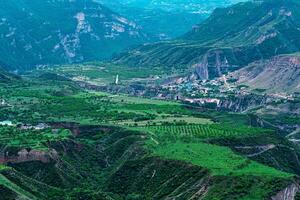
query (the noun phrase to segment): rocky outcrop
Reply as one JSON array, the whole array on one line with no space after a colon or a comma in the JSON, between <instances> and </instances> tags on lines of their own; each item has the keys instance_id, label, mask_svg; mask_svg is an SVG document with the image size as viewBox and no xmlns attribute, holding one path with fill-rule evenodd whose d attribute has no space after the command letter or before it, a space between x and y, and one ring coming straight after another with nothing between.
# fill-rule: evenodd
<instances>
[{"instance_id":1,"label":"rocky outcrop","mask_svg":"<svg viewBox=\"0 0 300 200\"><path fill-rule=\"evenodd\" d=\"M6 151L6 152L1 154L0 157L0 164L15 163L20 163L34 161L39 161L43 163L49 163L52 159L56 159L58 156L58 152L57 154L56 150L52 149L48 151L32 150L23 149L19 151L18 150L17 155L9 155L10 153Z\"/></svg>"},{"instance_id":2,"label":"rocky outcrop","mask_svg":"<svg viewBox=\"0 0 300 200\"><path fill-rule=\"evenodd\" d=\"M233 66L230 66L226 57L226 54L221 50L211 50L213 51L208 51L208 53L203 56L202 61L193 65L195 69L194 74L196 75L198 79L203 80L207 80L212 79L216 77L220 77L223 74L229 72L227 71L231 71Z\"/></svg>"},{"instance_id":3,"label":"rocky outcrop","mask_svg":"<svg viewBox=\"0 0 300 200\"><path fill-rule=\"evenodd\" d=\"M286 54L298 52L300 48L300 43L298 39L300 35L299 20L300 16L298 12L299 6L299 1L273 0L267 1L251 1L223 9L216 9L209 18L179 39L170 41L143 45L115 57L114 62L135 66L168 67L170 70L175 68L192 70L194 65L194 70L200 79L212 79L230 71L237 70L255 61L267 59L280 54ZM298 77L294 73L293 78Z\"/></svg>"},{"instance_id":4,"label":"rocky outcrop","mask_svg":"<svg viewBox=\"0 0 300 200\"><path fill-rule=\"evenodd\" d=\"M281 191L276 195L271 198L271 200L295 200L295 197L299 190L299 185L298 185L294 183L294 184L289 185L288 187Z\"/></svg>"},{"instance_id":5,"label":"rocky outcrop","mask_svg":"<svg viewBox=\"0 0 300 200\"><path fill-rule=\"evenodd\" d=\"M264 105L265 105L273 99L267 96L263 96L252 94L248 94L250 95L242 95L228 98L224 99L221 100L218 106L218 110L227 110L235 112L243 112L249 110L249 109Z\"/></svg>"},{"instance_id":6,"label":"rocky outcrop","mask_svg":"<svg viewBox=\"0 0 300 200\"><path fill-rule=\"evenodd\" d=\"M267 60L255 62L250 64L246 67L237 71L230 76L238 80L237 83L247 85L254 89L257 88L272 92L291 93L296 92L300 92L300 55L285 55L283 56L277 56Z\"/></svg>"}]
</instances>

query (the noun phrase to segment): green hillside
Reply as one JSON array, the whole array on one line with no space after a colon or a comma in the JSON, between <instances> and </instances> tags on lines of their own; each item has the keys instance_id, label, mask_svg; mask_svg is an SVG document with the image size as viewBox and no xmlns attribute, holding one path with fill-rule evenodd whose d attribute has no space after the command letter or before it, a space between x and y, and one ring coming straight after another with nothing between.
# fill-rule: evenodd
<instances>
[{"instance_id":1,"label":"green hillside","mask_svg":"<svg viewBox=\"0 0 300 200\"><path fill-rule=\"evenodd\" d=\"M225 7L230 5L242 1L234 0L174 0L135 0L131 1L123 0L96 0L99 2L120 14L127 17L143 27L143 30L153 36L157 39L168 39L178 37L190 30L193 26L199 23L208 17L215 8L220 7Z\"/></svg>"},{"instance_id":2,"label":"green hillside","mask_svg":"<svg viewBox=\"0 0 300 200\"><path fill-rule=\"evenodd\" d=\"M227 8L216 9L209 18L179 39L177 40L152 44L144 45L130 51L122 54L114 59L118 63L124 63L134 66L162 66L182 68L191 68L200 79L209 79L242 67L249 63L257 60L270 58L275 55L296 52L298 51L300 46L299 39L300 35L299 24L300 15L299 10L299 2L294 0L268 0L264 1L259 1L240 3Z\"/></svg>"},{"instance_id":3,"label":"green hillside","mask_svg":"<svg viewBox=\"0 0 300 200\"><path fill-rule=\"evenodd\" d=\"M235 0L36 0L0 0L0 105L0 200L300 200L300 192L300 8L299 0L255 0L247 2ZM161 35L160 41L180 34L199 17L205 20L177 39L148 43ZM114 60L105 60L114 55Z\"/></svg>"},{"instance_id":4,"label":"green hillside","mask_svg":"<svg viewBox=\"0 0 300 200\"><path fill-rule=\"evenodd\" d=\"M18 198L29 199L113 199L117 200L130 199L163 199L174 198L179 195L185 200L196 196L206 199L247 199L258 200L272 197L291 184L296 184L299 171L297 157L299 152L296 146L280 135L274 130L252 125L251 115L192 109L178 102L156 100L124 95L115 95L83 89L68 79L48 80L49 72L44 75L26 76L23 81L14 83L0 88L0 95L9 105L0 107L1 120L10 120L14 126L4 125L0 126L0 162L0 191L5 194L4 199L9 200ZM38 129L40 123L47 123L44 128ZM260 148L270 147L266 152L261 152ZM284 161L289 154L289 162ZM254 157L249 157L253 154L258 154Z\"/></svg>"}]
</instances>

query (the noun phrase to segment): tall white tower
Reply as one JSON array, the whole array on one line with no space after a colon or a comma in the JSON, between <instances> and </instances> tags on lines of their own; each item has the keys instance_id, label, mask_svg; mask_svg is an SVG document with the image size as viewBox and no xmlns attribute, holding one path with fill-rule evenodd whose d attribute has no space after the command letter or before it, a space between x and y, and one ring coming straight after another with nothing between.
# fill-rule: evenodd
<instances>
[{"instance_id":1,"label":"tall white tower","mask_svg":"<svg viewBox=\"0 0 300 200\"><path fill-rule=\"evenodd\" d=\"M115 84L118 85L119 81L119 75L116 76Z\"/></svg>"}]
</instances>

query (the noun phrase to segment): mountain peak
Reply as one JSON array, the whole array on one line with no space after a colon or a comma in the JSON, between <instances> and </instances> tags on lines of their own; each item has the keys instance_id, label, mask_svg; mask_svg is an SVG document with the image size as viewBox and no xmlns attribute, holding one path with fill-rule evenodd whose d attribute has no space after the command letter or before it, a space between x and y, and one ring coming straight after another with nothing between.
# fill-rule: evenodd
<instances>
[{"instance_id":1,"label":"mountain peak","mask_svg":"<svg viewBox=\"0 0 300 200\"><path fill-rule=\"evenodd\" d=\"M154 65L183 68L189 69L194 68L200 79L209 79L214 78L230 71L238 69L256 60L267 59L277 55L291 53L299 51L300 47L300 19L299 2L292 0L267 0L263 1L256 1L244 2L225 8L216 9L210 17L202 23L196 26L182 37L177 40L175 40L142 46L116 58L116 62L126 63L132 65ZM227 60L226 64L222 61ZM200 76L197 72L201 71Z\"/></svg>"}]
</instances>

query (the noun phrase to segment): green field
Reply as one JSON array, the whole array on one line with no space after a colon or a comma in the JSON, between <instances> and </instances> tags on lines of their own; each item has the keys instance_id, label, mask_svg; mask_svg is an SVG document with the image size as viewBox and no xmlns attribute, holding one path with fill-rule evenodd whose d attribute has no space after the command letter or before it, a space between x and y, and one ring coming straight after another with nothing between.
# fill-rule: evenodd
<instances>
[{"instance_id":1,"label":"green field","mask_svg":"<svg viewBox=\"0 0 300 200\"><path fill-rule=\"evenodd\" d=\"M50 129L40 130L22 130L16 127L0 126L0 144L5 144L7 148L8 147L25 148L29 148L37 150L48 150L47 143L57 141L61 141L70 138L71 134L70 130L65 129L57 130L54 131Z\"/></svg>"},{"instance_id":2,"label":"green field","mask_svg":"<svg viewBox=\"0 0 300 200\"><path fill-rule=\"evenodd\" d=\"M1 164L0 165L0 171L5 170L10 168L5 165Z\"/></svg>"},{"instance_id":3,"label":"green field","mask_svg":"<svg viewBox=\"0 0 300 200\"><path fill-rule=\"evenodd\" d=\"M98 85L103 85L113 83L115 83L116 77L118 75L120 84L125 83L132 81L155 80L155 77L160 76L165 76L167 73L160 68L156 68L146 69L142 67L136 67L134 68L123 65L116 65L109 63L94 62L96 63L86 63L86 64L55 66L46 70L43 70L43 72L47 71L53 73L61 74L70 78L76 81L83 81L91 83Z\"/></svg>"},{"instance_id":4,"label":"green field","mask_svg":"<svg viewBox=\"0 0 300 200\"><path fill-rule=\"evenodd\" d=\"M113 95L106 93L81 90L69 82L62 82L58 84L46 80L43 84L32 82L22 85L5 86L0 88L0 98L6 100L9 106L0 109L0 120L9 120L18 123L30 123L62 121L78 122L84 124L104 124L135 125L135 123L142 125L147 123L170 122L184 120L188 123L209 123L209 118L198 117L191 116L192 111L185 109L184 106L178 103L159 100L155 100L138 97L134 97L126 95Z\"/></svg>"},{"instance_id":5,"label":"green field","mask_svg":"<svg viewBox=\"0 0 300 200\"><path fill-rule=\"evenodd\" d=\"M210 124L196 125L190 124L192 125L169 125L153 126L149 126L141 128L141 130L145 130L155 135L160 136L176 137L181 138L179 137L204 138L220 138L249 137L259 135L269 135L274 132L271 130L259 128L249 127L241 125L236 127L231 125L221 124Z\"/></svg>"},{"instance_id":6,"label":"green field","mask_svg":"<svg viewBox=\"0 0 300 200\"><path fill-rule=\"evenodd\" d=\"M168 159L180 160L196 165L206 168L212 171L214 175L241 176L247 175L262 176L270 176L283 178L284 177L290 177L294 175L282 172L281 172L273 168L268 167L258 163L245 158L234 153L228 148L224 147L202 143L186 143L178 141L174 143L168 143L155 146L156 144L151 145L151 149L153 150L153 154Z\"/></svg>"}]
</instances>

